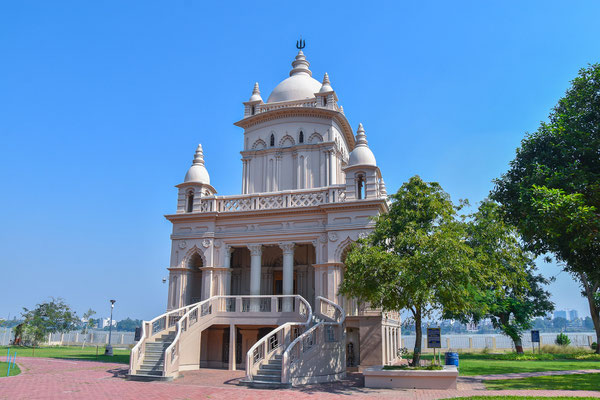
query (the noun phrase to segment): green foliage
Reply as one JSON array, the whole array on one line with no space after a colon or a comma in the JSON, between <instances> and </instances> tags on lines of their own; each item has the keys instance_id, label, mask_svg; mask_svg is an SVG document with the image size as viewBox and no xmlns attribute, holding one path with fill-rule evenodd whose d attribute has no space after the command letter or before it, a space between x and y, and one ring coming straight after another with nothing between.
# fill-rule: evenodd
<instances>
[{"instance_id":1,"label":"green foliage","mask_svg":"<svg viewBox=\"0 0 600 400\"><path fill-rule=\"evenodd\" d=\"M387 365L382 368L385 370L443 370L443 367L438 365L417 366L399 365Z\"/></svg>"},{"instance_id":2,"label":"green foliage","mask_svg":"<svg viewBox=\"0 0 600 400\"><path fill-rule=\"evenodd\" d=\"M539 400L539 397L527 396L470 396L468 397L457 397L453 400ZM546 397L546 396L542 398L545 400L595 400L598 398L592 397L574 397L570 396Z\"/></svg>"},{"instance_id":3,"label":"green foliage","mask_svg":"<svg viewBox=\"0 0 600 400\"><path fill-rule=\"evenodd\" d=\"M64 359L72 359L94 361L129 364L130 349L113 349L114 356L104 356L104 345L97 346L91 345L84 348L80 346L45 346L32 348L22 347L16 347L17 351L17 362L20 357L38 357ZM0 354L6 354L7 350L7 346L0 346ZM95 355L98 350L98 356Z\"/></svg>"},{"instance_id":4,"label":"green foliage","mask_svg":"<svg viewBox=\"0 0 600 400\"><path fill-rule=\"evenodd\" d=\"M515 379L493 380L488 380L484 381L485 385L488 390L584 390L595 391L600 390L600 374L596 373L592 374L581 374L559 375L534 377Z\"/></svg>"},{"instance_id":5,"label":"green foliage","mask_svg":"<svg viewBox=\"0 0 600 400\"><path fill-rule=\"evenodd\" d=\"M486 287L473 287L471 296L474 300L471 308L460 313L446 313L445 318L456 318L464 322L471 320L478 322L486 318L490 319L494 328L499 329L513 340L517 349L522 351L521 337L524 331L531 328L533 318L543 316L554 309L549 293L542 286L550 282L542 276L535 274L535 264L530 254L524 250L519 240L516 228L504 222L497 204L486 199L480 206L477 212L471 215L468 225L468 243L474 250L475 258L480 265L487 265L490 273L503 277L501 281L488 279L492 284Z\"/></svg>"},{"instance_id":6,"label":"green foliage","mask_svg":"<svg viewBox=\"0 0 600 400\"><path fill-rule=\"evenodd\" d=\"M555 343L558 345L562 346L566 346L570 345L571 342L569 338L566 334L562 333L558 334L555 340Z\"/></svg>"},{"instance_id":7,"label":"green foliage","mask_svg":"<svg viewBox=\"0 0 600 400\"><path fill-rule=\"evenodd\" d=\"M58 332L66 332L72 330L78 322L77 316L65 302L59 298L52 298L49 302L38 304L35 309L31 310L24 308L22 315L24 319L23 334L25 341L36 344L44 341L48 334Z\"/></svg>"},{"instance_id":8,"label":"green foliage","mask_svg":"<svg viewBox=\"0 0 600 400\"><path fill-rule=\"evenodd\" d=\"M126 320L122 320L118 322L117 321L116 329L119 331L135 331L135 328L143 326L142 325L143 320L135 319L135 320L128 318L124 319Z\"/></svg>"},{"instance_id":9,"label":"green foliage","mask_svg":"<svg viewBox=\"0 0 600 400\"><path fill-rule=\"evenodd\" d=\"M94 321L91 317L96 314L96 312L90 308L89 310L84 313L82 318L85 320L84 324L82 328L81 332L85 334L89 331L88 330L93 328L94 326Z\"/></svg>"},{"instance_id":10,"label":"green foliage","mask_svg":"<svg viewBox=\"0 0 600 400\"><path fill-rule=\"evenodd\" d=\"M0 362L0 379L7 376L8 368L8 362ZM13 365L11 365L10 375L8 376L13 376L17 375L21 373L21 371L17 363Z\"/></svg>"},{"instance_id":11,"label":"green foliage","mask_svg":"<svg viewBox=\"0 0 600 400\"><path fill-rule=\"evenodd\" d=\"M571 87L550 114L548 122L541 124L537 131L529 135L523 140L514 160L510 164L510 169L497 182L491 197L502 204L507 220L518 227L529 249L539 255L550 252L563 264L565 270L578 279L583 288L583 294L587 297L596 333L600 338L600 257L600 206L600 141L600 64L594 64L580 71L578 76L572 82Z\"/></svg>"},{"instance_id":12,"label":"green foliage","mask_svg":"<svg viewBox=\"0 0 600 400\"><path fill-rule=\"evenodd\" d=\"M407 309L412 313L417 337L414 351L413 364L420 358L422 332L421 327L422 318L441 311L458 313L470 307L472 287L490 286L491 281L500 282L504 277L500 273L476 262L472 248L468 245L466 224L457 219L457 213L460 207L453 204L448 194L435 182L426 183L419 176L414 176L391 197L390 211L377 217L373 233L368 238L360 240L352 248L345 261L346 269L340 291L385 310L396 310Z\"/></svg>"},{"instance_id":13,"label":"green foliage","mask_svg":"<svg viewBox=\"0 0 600 400\"><path fill-rule=\"evenodd\" d=\"M597 348L597 342L593 342L590 347L591 347L592 350L596 350Z\"/></svg>"}]
</instances>

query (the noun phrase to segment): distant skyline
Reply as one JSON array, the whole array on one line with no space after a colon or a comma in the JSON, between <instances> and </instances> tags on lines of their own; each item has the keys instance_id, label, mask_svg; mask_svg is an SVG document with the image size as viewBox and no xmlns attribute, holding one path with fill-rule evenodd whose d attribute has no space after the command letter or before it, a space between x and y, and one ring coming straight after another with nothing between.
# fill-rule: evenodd
<instances>
[{"instance_id":1,"label":"distant skyline","mask_svg":"<svg viewBox=\"0 0 600 400\"><path fill-rule=\"evenodd\" d=\"M0 176L3 184L0 199L0 265L3 294L0 317L5 319L52 297L62 297L81 315L90 307L100 315L109 315L109 298L116 298L114 319L151 319L166 309L169 248L170 225L162 215L176 212L176 184L181 183L198 143L202 143L211 182L220 194L240 194L242 130L231 124L243 117L243 105L258 80L263 98L288 75L300 33L307 43L304 52L318 81L326 71L354 130L362 122L390 194L416 173L428 181L438 181L455 201L466 197L474 206L488 195L493 180L506 171L525 132L534 132L583 66L599 61L600 3L593 1L570 3L557 1L503 2L308 2L286 5L280 2L238 2L222 8L215 3L138 1L122 2L32 1L0 4L0 138ZM558 309L576 309L581 317L590 316L577 284L555 264L539 263L541 273L557 278L549 287Z\"/></svg>"}]
</instances>

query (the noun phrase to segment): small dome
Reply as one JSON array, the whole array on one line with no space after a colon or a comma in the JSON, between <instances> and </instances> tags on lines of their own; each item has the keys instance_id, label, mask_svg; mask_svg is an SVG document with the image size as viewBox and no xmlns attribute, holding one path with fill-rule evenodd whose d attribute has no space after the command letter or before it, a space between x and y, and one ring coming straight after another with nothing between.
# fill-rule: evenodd
<instances>
[{"instance_id":1,"label":"small dome","mask_svg":"<svg viewBox=\"0 0 600 400\"><path fill-rule=\"evenodd\" d=\"M195 183L210 184L210 178L207 169L205 168L203 156L203 150L201 144L199 144L196 151L194 159L193 164L189 169L186 174L184 181L184 183Z\"/></svg>"},{"instance_id":2,"label":"small dome","mask_svg":"<svg viewBox=\"0 0 600 400\"><path fill-rule=\"evenodd\" d=\"M267 103L308 99L315 98L315 93L320 91L322 84L312 77L312 73L308 68L310 64L306 59L301 49L292 64L293 68L290 73L290 77L286 79L277 85L268 98Z\"/></svg>"},{"instance_id":3,"label":"small dome","mask_svg":"<svg viewBox=\"0 0 600 400\"><path fill-rule=\"evenodd\" d=\"M261 101L262 103L262 99L260 95L259 85L257 81L254 86L252 94L249 100L249 102L257 101Z\"/></svg>"},{"instance_id":4,"label":"small dome","mask_svg":"<svg viewBox=\"0 0 600 400\"><path fill-rule=\"evenodd\" d=\"M356 145L352 152L350 153L349 158L348 166L356 166L361 165L376 166L376 160L374 155L368 146L364 129L361 122L357 130L356 141Z\"/></svg>"}]
</instances>

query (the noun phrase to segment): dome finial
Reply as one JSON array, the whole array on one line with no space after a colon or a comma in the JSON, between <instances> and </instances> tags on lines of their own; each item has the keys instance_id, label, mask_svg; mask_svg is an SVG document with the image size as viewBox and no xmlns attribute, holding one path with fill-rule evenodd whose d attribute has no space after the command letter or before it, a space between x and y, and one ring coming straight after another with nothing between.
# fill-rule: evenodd
<instances>
[{"instance_id":1,"label":"dome finial","mask_svg":"<svg viewBox=\"0 0 600 400\"><path fill-rule=\"evenodd\" d=\"M262 101L262 99L260 95L259 85L258 82L256 82L253 89L251 97L250 97L249 101Z\"/></svg>"},{"instance_id":2,"label":"dome finial","mask_svg":"<svg viewBox=\"0 0 600 400\"><path fill-rule=\"evenodd\" d=\"M204 165L203 149L201 144L199 144L196 150L194 158L193 165Z\"/></svg>"},{"instance_id":3,"label":"dome finial","mask_svg":"<svg viewBox=\"0 0 600 400\"><path fill-rule=\"evenodd\" d=\"M295 58L295 59L292 63L293 68L290 72L290 76L302 74L307 74L308 76L312 76L312 72L309 69L310 63L307 61L305 56L301 49L299 49L298 53Z\"/></svg>"},{"instance_id":4,"label":"dome finial","mask_svg":"<svg viewBox=\"0 0 600 400\"><path fill-rule=\"evenodd\" d=\"M303 40L301 35L300 34L300 38L296 43L296 48L301 51L304 47L305 49L305 40Z\"/></svg>"},{"instance_id":5,"label":"dome finial","mask_svg":"<svg viewBox=\"0 0 600 400\"><path fill-rule=\"evenodd\" d=\"M333 90L330 83L329 77L327 71L324 75L323 81L322 82L322 86L319 92L322 93L330 92L333 91Z\"/></svg>"},{"instance_id":6,"label":"dome finial","mask_svg":"<svg viewBox=\"0 0 600 400\"><path fill-rule=\"evenodd\" d=\"M362 124L363 123L359 123L356 136L357 143L356 146L367 146L368 148L368 143L366 139L366 136L364 128Z\"/></svg>"},{"instance_id":7,"label":"dome finial","mask_svg":"<svg viewBox=\"0 0 600 400\"><path fill-rule=\"evenodd\" d=\"M204 164L203 149L201 144L199 144L196 150L194 157L193 163L186 174L184 182L188 183L189 182L206 184L210 184L210 178Z\"/></svg>"}]
</instances>

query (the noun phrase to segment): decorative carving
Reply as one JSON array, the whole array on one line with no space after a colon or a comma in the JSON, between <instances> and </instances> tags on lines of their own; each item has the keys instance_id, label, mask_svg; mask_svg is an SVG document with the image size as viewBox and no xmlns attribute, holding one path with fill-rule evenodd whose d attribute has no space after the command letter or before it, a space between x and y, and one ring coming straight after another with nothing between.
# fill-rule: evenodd
<instances>
[{"instance_id":1,"label":"decorative carving","mask_svg":"<svg viewBox=\"0 0 600 400\"><path fill-rule=\"evenodd\" d=\"M215 248L217 248L221 247L222 242L219 240L215 240L213 244Z\"/></svg>"},{"instance_id":2,"label":"decorative carving","mask_svg":"<svg viewBox=\"0 0 600 400\"><path fill-rule=\"evenodd\" d=\"M329 240L333 242L337 241L338 240L338 236L336 232L329 232L328 235Z\"/></svg>"},{"instance_id":3,"label":"decorative carving","mask_svg":"<svg viewBox=\"0 0 600 400\"><path fill-rule=\"evenodd\" d=\"M183 241L179 241L178 246L181 249L185 249L187 246L187 244L185 240L181 240Z\"/></svg>"},{"instance_id":4,"label":"decorative carving","mask_svg":"<svg viewBox=\"0 0 600 400\"><path fill-rule=\"evenodd\" d=\"M202 242L203 247L207 248L210 247L211 243L211 239L205 238Z\"/></svg>"},{"instance_id":5,"label":"decorative carving","mask_svg":"<svg viewBox=\"0 0 600 400\"><path fill-rule=\"evenodd\" d=\"M295 245L295 243L291 242L282 242L284 243L279 243L279 247L283 250L283 254L293 254Z\"/></svg>"},{"instance_id":6,"label":"decorative carving","mask_svg":"<svg viewBox=\"0 0 600 400\"><path fill-rule=\"evenodd\" d=\"M324 233L320 235L319 240L320 243L326 243L328 239L326 233L325 235Z\"/></svg>"},{"instance_id":7,"label":"decorative carving","mask_svg":"<svg viewBox=\"0 0 600 400\"><path fill-rule=\"evenodd\" d=\"M252 256L261 256L262 254L262 244L248 244L247 247L249 249Z\"/></svg>"}]
</instances>

